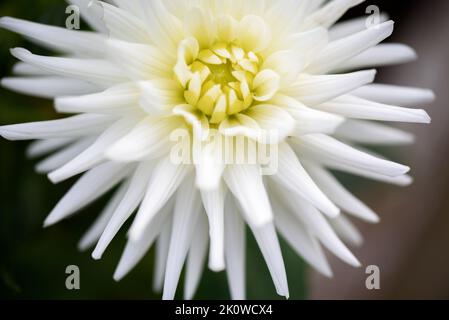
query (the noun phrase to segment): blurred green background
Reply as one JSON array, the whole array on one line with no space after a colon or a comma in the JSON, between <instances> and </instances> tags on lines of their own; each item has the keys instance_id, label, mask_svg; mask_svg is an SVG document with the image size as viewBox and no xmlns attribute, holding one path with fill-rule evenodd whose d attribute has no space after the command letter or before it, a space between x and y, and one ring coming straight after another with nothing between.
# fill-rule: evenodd
<instances>
[{"instance_id":1,"label":"blurred green background","mask_svg":"<svg viewBox=\"0 0 449 320\"><path fill-rule=\"evenodd\" d=\"M113 282L112 276L125 244L125 231L119 234L101 261L97 262L91 259L89 252L83 253L77 252L77 242L90 225L106 203L108 196L71 219L48 229L43 229L42 224L46 216L74 181L55 186L50 183L46 177L37 174L32 170L37 161L26 159L25 152L28 142L10 142L0 139L0 297L11 299L160 299L160 295L152 292L153 254L151 250L134 271L120 283ZM0 125L54 119L58 117L53 110L51 101L28 97L0 89ZM52 25L65 26L65 2L61 0L0 0L0 16L11 16ZM278 299L267 269L252 237L248 234L247 279L248 299ZM283 251L288 272L292 300L306 298L305 267L301 259L283 243ZM0 30L0 77L9 76L15 60L9 53L9 49L15 47L25 47L36 53L46 53L41 49L10 32ZM215 274L206 270L197 295L198 299L229 299L225 273ZM68 265L78 265L81 272L81 290L71 292L65 288L65 270Z\"/></svg>"}]
</instances>

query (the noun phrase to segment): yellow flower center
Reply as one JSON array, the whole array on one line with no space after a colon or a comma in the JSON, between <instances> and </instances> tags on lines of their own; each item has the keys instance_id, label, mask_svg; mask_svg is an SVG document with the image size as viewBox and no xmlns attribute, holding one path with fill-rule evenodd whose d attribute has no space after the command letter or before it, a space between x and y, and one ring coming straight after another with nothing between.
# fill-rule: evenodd
<instances>
[{"instance_id":1,"label":"yellow flower center","mask_svg":"<svg viewBox=\"0 0 449 320\"><path fill-rule=\"evenodd\" d=\"M192 37L182 41L179 46L177 63L174 69L175 76L182 86L184 91L183 95L186 103L208 117L210 124L219 124L230 116L237 114L246 110L257 103L271 99L278 90L280 79L279 75L270 69L263 69L263 58L252 51L246 50L234 43L217 42L204 49L200 49L198 41Z\"/></svg>"}]
</instances>

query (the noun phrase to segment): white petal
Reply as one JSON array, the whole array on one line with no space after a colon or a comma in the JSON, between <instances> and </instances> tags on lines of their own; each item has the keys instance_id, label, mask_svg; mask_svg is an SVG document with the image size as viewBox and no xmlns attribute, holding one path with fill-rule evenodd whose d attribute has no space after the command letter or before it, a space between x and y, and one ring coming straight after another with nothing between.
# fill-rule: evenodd
<instances>
[{"instance_id":1,"label":"white petal","mask_svg":"<svg viewBox=\"0 0 449 320\"><path fill-rule=\"evenodd\" d=\"M53 74L81 80L104 86L110 86L122 82L126 82L126 79L120 69L113 64L105 60L95 59L83 59L71 58L51 57L35 55L23 48L11 49L11 54L18 59L49 72Z\"/></svg>"},{"instance_id":2,"label":"white petal","mask_svg":"<svg viewBox=\"0 0 449 320\"><path fill-rule=\"evenodd\" d=\"M131 178L129 188L114 212L112 217L101 236L95 249L92 254L92 257L97 260L101 259L103 254L110 243L124 224L131 216L137 208L144 197L147 186L154 168L154 164L151 162L145 162L140 164Z\"/></svg>"},{"instance_id":3,"label":"white petal","mask_svg":"<svg viewBox=\"0 0 449 320\"><path fill-rule=\"evenodd\" d=\"M61 96L87 94L95 92L99 90L99 87L84 81L60 77L50 76L40 76L36 77L19 77L3 78L1 81L1 86L5 88L22 94L51 99Z\"/></svg>"},{"instance_id":4,"label":"white petal","mask_svg":"<svg viewBox=\"0 0 449 320\"><path fill-rule=\"evenodd\" d=\"M349 219L342 215L342 216L336 218L329 221L336 232L342 239L344 241L349 245L360 247L363 243L363 237L359 230L355 226Z\"/></svg>"},{"instance_id":5,"label":"white petal","mask_svg":"<svg viewBox=\"0 0 449 320\"><path fill-rule=\"evenodd\" d=\"M110 37L130 42L141 43L152 43L151 35L143 21L132 14L115 6L106 3L102 3L104 14L104 21L108 30ZM126 1L129 3L138 3L138 1Z\"/></svg>"},{"instance_id":6,"label":"white petal","mask_svg":"<svg viewBox=\"0 0 449 320\"><path fill-rule=\"evenodd\" d=\"M198 220L197 226L195 228L195 232L189 251L186 264L185 282L184 289L184 300L191 300L193 299L199 285L204 268L205 263L207 254L208 241L207 224L207 219L203 214Z\"/></svg>"},{"instance_id":7,"label":"white petal","mask_svg":"<svg viewBox=\"0 0 449 320\"><path fill-rule=\"evenodd\" d=\"M153 287L154 291L158 293L162 293L166 267L171 233L172 222L170 221L169 223L165 223L165 225L162 229L161 233L157 241L156 247L154 272Z\"/></svg>"},{"instance_id":8,"label":"white petal","mask_svg":"<svg viewBox=\"0 0 449 320\"><path fill-rule=\"evenodd\" d=\"M191 167L184 165L173 165L169 157L160 160L155 168L147 189L145 197L141 205L137 215L130 230L130 237L133 241L137 241L143 234L147 225L151 222L155 215L165 204L176 191L191 170Z\"/></svg>"},{"instance_id":9,"label":"white petal","mask_svg":"<svg viewBox=\"0 0 449 320\"><path fill-rule=\"evenodd\" d=\"M43 71L40 69L29 64L22 62L17 62L13 67L12 72L14 75L21 76L46 76L51 75L47 72Z\"/></svg>"},{"instance_id":10,"label":"white petal","mask_svg":"<svg viewBox=\"0 0 449 320\"><path fill-rule=\"evenodd\" d=\"M335 203L344 211L368 222L375 223L379 222L380 220L376 213L374 212L368 207L348 191L343 186L330 172L316 165L309 163L304 163L307 170L314 180L320 187L332 200Z\"/></svg>"},{"instance_id":11,"label":"white petal","mask_svg":"<svg viewBox=\"0 0 449 320\"><path fill-rule=\"evenodd\" d=\"M317 186L304 169L291 147L286 143L279 144L279 165L277 173L274 176L270 177L296 194L304 198L330 217L335 217L341 212Z\"/></svg>"},{"instance_id":12,"label":"white petal","mask_svg":"<svg viewBox=\"0 0 449 320\"><path fill-rule=\"evenodd\" d=\"M345 119L343 117L313 109L307 107L295 99L284 95L277 95L270 101L274 104L286 109L294 119L296 122L295 128L291 135L294 136L300 136L312 133L323 133L332 134L342 124Z\"/></svg>"},{"instance_id":13,"label":"white petal","mask_svg":"<svg viewBox=\"0 0 449 320\"><path fill-rule=\"evenodd\" d=\"M82 176L56 206L45 221L44 226L50 226L68 217L97 199L103 195L119 183L122 179L128 175L129 171L129 167L109 162L99 166L91 170Z\"/></svg>"},{"instance_id":14,"label":"white petal","mask_svg":"<svg viewBox=\"0 0 449 320\"><path fill-rule=\"evenodd\" d=\"M338 257L347 263L355 267L360 267L360 263L338 237L322 214L306 201L298 197L295 197L288 193L282 190L282 188L277 187L271 189L275 191L275 195L281 203L285 203L288 207L307 227L323 244L326 247Z\"/></svg>"},{"instance_id":15,"label":"white petal","mask_svg":"<svg viewBox=\"0 0 449 320\"><path fill-rule=\"evenodd\" d=\"M196 166L196 182L199 189L206 191L214 190L218 188L220 184L223 172L225 168L224 160L222 156L222 150L218 149L222 147L218 141L212 141L208 143L203 143L200 152L199 156L195 164ZM216 137L220 140L220 135Z\"/></svg>"},{"instance_id":16,"label":"white petal","mask_svg":"<svg viewBox=\"0 0 449 320\"><path fill-rule=\"evenodd\" d=\"M284 91L290 96L294 97L308 106L313 106L318 105L354 90L373 81L376 74L376 70L370 70L338 75L322 75L314 76L302 75L298 81Z\"/></svg>"},{"instance_id":17,"label":"white petal","mask_svg":"<svg viewBox=\"0 0 449 320\"><path fill-rule=\"evenodd\" d=\"M330 42L316 58L311 65L307 67L306 71L313 74L321 74L326 73L337 68L341 71L340 66L352 58L357 56L366 50L376 45L391 35L393 31L394 22L389 21L379 25L375 28L370 28L345 38Z\"/></svg>"},{"instance_id":18,"label":"white petal","mask_svg":"<svg viewBox=\"0 0 449 320\"><path fill-rule=\"evenodd\" d=\"M65 146L70 144L74 140L69 138L54 138L52 139L47 139L34 142L29 145L26 152L28 157L33 158L37 158L58 150Z\"/></svg>"},{"instance_id":19,"label":"white petal","mask_svg":"<svg viewBox=\"0 0 449 320\"><path fill-rule=\"evenodd\" d=\"M130 110L137 108L140 95L137 87L132 84L129 83L125 84L121 84L110 88L103 92L80 96L78 95L61 97L55 100L55 107L58 112L65 113L106 113L104 114L113 113L125 113Z\"/></svg>"},{"instance_id":20,"label":"white petal","mask_svg":"<svg viewBox=\"0 0 449 320\"><path fill-rule=\"evenodd\" d=\"M35 170L39 173L43 174L47 174L59 168L67 163L73 159L84 151L95 141L94 138L88 137L90 138L85 138L78 141L55 153L41 161L36 165Z\"/></svg>"},{"instance_id":21,"label":"white petal","mask_svg":"<svg viewBox=\"0 0 449 320\"><path fill-rule=\"evenodd\" d=\"M413 183L413 178L408 175L402 175L394 177L389 176L373 172L368 170L355 167L351 164L339 163L332 161L327 162L323 159L318 159L313 157L308 159L307 156L302 156L301 159L303 161L308 161L315 162L321 164L330 169L331 169L348 173L358 176L377 181L391 184L404 187L409 185Z\"/></svg>"},{"instance_id":22,"label":"white petal","mask_svg":"<svg viewBox=\"0 0 449 320\"><path fill-rule=\"evenodd\" d=\"M101 134L95 142L88 148L72 160L60 168L50 173L48 178L54 183L58 183L83 172L106 160L104 156L105 150L126 133L136 124L136 117L130 116L130 117L119 120Z\"/></svg>"},{"instance_id":23,"label":"white petal","mask_svg":"<svg viewBox=\"0 0 449 320\"><path fill-rule=\"evenodd\" d=\"M179 98L180 94L182 90L177 82L173 80L157 79L139 82L139 86L141 90L142 96L140 100L140 104L141 108L151 115L168 115L176 105L182 104L183 100Z\"/></svg>"},{"instance_id":24,"label":"white petal","mask_svg":"<svg viewBox=\"0 0 449 320\"><path fill-rule=\"evenodd\" d=\"M225 242L226 272L232 299L235 300L244 300L246 296L246 258L245 254L246 246L246 232L244 223L231 195L228 195L226 199L225 212Z\"/></svg>"},{"instance_id":25,"label":"white petal","mask_svg":"<svg viewBox=\"0 0 449 320\"><path fill-rule=\"evenodd\" d=\"M114 117L99 115L91 114L93 115L80 115L58 120L38 122L4 126L0 127L0 135L6 139L11 140L24 140L47 139L69 137L80 137L99 132L112 123Z\"/></svg>"},{"instance_id":26,"label":"white petal","mask_svg":"<svg viewBox=\"0 0 449 320\"><path fill-rule=\"evenodd\" d=\"M276 201L272 198L272 203L275 214L275 223L280 233L294 250L314 268L327 277L332 277L332 271L321 247L318 241L301 222Z\"/></svg>"},{"instance_id":27,"label":"white petal","mask_svg":"<svg viewBox=\"0 0 449 320\"><path fill-rule=\"evenodd\" d=\"M347 120L337 130L334 135L337 138L354 143L366 145L390 145L394 146L397 145L410 144L414 142L415 138L413 134L393 127L380 124L373 122L357 120Z\"/></svg>"},{"instance_id":28,"label":"white petal","mask_svg":"<svg viewBox=\"0 0 449 320\"><path fill-rule=\"evenodd\" d=\"M153 118L149 117L146 119L141 121L128 133L115 142L106 152L106 157L114 161L123 162L129 162L138 161L145 158L155 158L167 154L170 150L170 134L182 125L182 122L178 119L173 117L169 118Z\"/></svg>"},{"instance_id":29,"label":"white petal","mask_svg":"<svg viewBox=\"0 0 449 320\"><path fill-rule=\"evenodd\" d=\"M365 1L366 0L334 0L329 2L311 15L305 22L303 28L309 28L314 27L320 25L327 28L331 26L341 18L345 14L347 10Z\"/></svg>"},{"instance_id":30,"label":"white petal","mask_svg":"<svg viewBox=\"0 0 449 320\"><path fill-rule=\"evenodd\" d=\"M173 226L167 263L163 294L163 300L173 300L174 298L179 279L185 259L195 233L195 229L201 212L201 203L199 194L195 186L193 176L184 182L177 193L173 221Z\"/></svg>"},{"instance_id":31,"label":"white petal","mask_svg":"<svg viewBox=\"0 0 449 320\"><path fill-rule=\"evenodd\" d=\"M249 224L255 228L264 226L273 221L273 216L270 203L263 182L261 174L260 167L256 165L251 165L240 164L236 165L228 165L224 173L224 179L229 189L234 195L238 201Z\"/></svg>"},{"instance_id":32,"label":"white petal","mask_svg":"<svg viewBox=\"0 0 449 320\"><path fill-rule=\"evenodd\" d=\"M273 223L269 223L265 225L252 228L253 233L271 274L277 293L282 296L289 298L289 292L287 280L283 258L277 236Z\"/></svg>"},{"instance_id":33,"label":"white petal","mask_svg":"<svg viewBox=\"0 0 449 320\"><path fill-rule=\"evenodd\" d=\"M100 57L104 56L105 48L104 43L105 37L97 33L75 30L69 30L64 28L46 25L8 17L2 17L0 20L0 27L13 31L33 40L36 43L41 44L50 49L55 50L93 57Z\"/></svg>"},{"instance_id":34,"label":"white petal","mask_svg":"<svg viewBox=\"0 0 449 320\"><path fill-rule=\"evenodd\" d=\"M418 105L423 105L431 103L435 98L435 94L430 90L418 88L406 87L381 84L371 84L360 88L351 93L365 99L387 104L392 105L396 105L404 107L414 107Z\"/></svg>"},{"instance_id":35,"label":"white petal","mask_svg":"<svg viewBox=\"0 0 449 320\"><path fill-rule=\"evenodd\" d=\"M410 169L409 167L375 157L355 149L328 136L317 134L315 135L310 135L299 138L295 138L294 143L295 148L298 152L314 158L318 158L328 164L335 163L348 165L358 169L366 170L371 172L392 177L400 176L406 174Z\"/></svg>"},{"instance_id":36,"label":"white petal","mask_svg":"<svg viewBox=\"0 0 449 320\"><path fill-rule=\"evenodd\" d=\"M361 31L367 28L367 16L359 17L339 22L332 27L329 31L329 37L333 40L337 40L349 36L353 34ZM384 13L381 13L377 22L382 23L389 19L388 15Z\"/></svg>"},{"instance_id":37,"label":"white petal","mask_svg":"<svg viewBox=\"0 0 449 320\"><path fill-rule=\"evenodd\" d=\"M119 281L123 279L142 259L154 243L166 223L171 223L173 205L169 203L157 214L151 224L146 226L144 236L137 241L130 239L128 241L119 263L114 274L114 280Z\"/></svg>"},{"instance_id":38,"label":"white petal","mask_svg":"<svg viewBox=\"0 0 449 320\"><path fill-rule=\"evenodd\" d=\"M389 44L380 44L375 47L371 48L336 67L335 71L346 70L344 71L359 69L386 66L407 63L416 60L417 56L416 52L411 47L401 44L387 43Z\"/></svg>"},{"instance_id":39,"label":"white petal","mask_svg":"<svg viewBox=\"0 0 449 320\"><path fill-rule=\"evenodd\" d=\"M274 141L266 140L270 143L278 143L279 141L283 141L286 137L290 136L294 130L295 126L295 121L293 117L286 111L274 105L263 104L252 107L245 114L250 117L256 121L261 129L264 131L267 136L267 138L275 136L277 137Z\"/></svg>"},{"instance_id":40,"label":"white petal","mask_svg":"<svg viewBox=\"0 0 449 320\"><path fill-rule=\"evenodd\" d=\"M403 108L389 105L381 104L349 95L343 95L331 101L315 106L317 109L340 115L349 118L368 120L417 123L430 123L431 121L430 117L424 110L420 109Z\"/></svg>"},{"instance_id":41,"label":"white petal","mask_svg":"<svg viewBox=\"0 0 449 320\"><path fill-rule=\"evenodd\" d=\"M201 191L202 202L207 214L209 225L210 248L209 257L209 268L213 271L218 272L223 271L225 267L224 248L224 209L226 192L224 186L220 185L216 190L205 191Z\"/></svg>"},{"instance_id":42,"label":"white petal","mask_svg":"<svg viewBox=\"0 0 449 320\"><path fill-rule=\"evenodd\" d=\"M129 185L128 183L123 183L121 187L117 190L112 198L108 203L104 210L85 234L80 241L78 245L79 250L84 251L91 247L100 239L101 235L105 229L113 214L123 197Z\"/></svg>"},{"instance_id":43,"label":"white petal","mask_svg":"<svg viewBox=\"0 0 449 320\"><path fill-rule=\"evenodd\" d=\"M110 59L116 64L121 67L126 75L133 80L147 80L157 78L170 78L172 75L172 69L175 63L175 61L166 56L157 48L151 45L131 43L117 40L108 40L108 54Z\"/></svg>"}]
</instances>

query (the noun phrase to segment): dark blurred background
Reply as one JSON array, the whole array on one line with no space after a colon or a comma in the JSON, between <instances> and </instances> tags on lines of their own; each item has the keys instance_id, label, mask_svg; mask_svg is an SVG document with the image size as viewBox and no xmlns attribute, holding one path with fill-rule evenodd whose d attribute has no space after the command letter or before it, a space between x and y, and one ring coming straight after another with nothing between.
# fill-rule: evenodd
<instances>
[{"instance_id":1,"label":"dark blurred background","mask_svg":"<svg viewBox=\"0 0 449 320\"><path fill-rule=\"evenodd\" d=\"M396 31L390 41L401 42L412 45L417 51L421 59L411 64L382 69L377 81L381 82L433 88L439 99L431 106L426 106L434 121L431 126L405 126L417 134L416 146L381 150L388 155L413 167L416 183L407 189L388 186L348 177L343 177L356 193L382 216L382 224L373 226L359 225L366 238L365 246L355 251L364 265L376 264L381 268L381 290L373 292L366 289L364 269L352 269L330 257L335 274L334 279L329 280L315 274L307 269L301 259L282 242L292 299L340 299L359 298L364 299L449 298L449 222L447 192L449 177L447 162L449 151L448 133L449 111L444 102L449 101L449 67L449 22L446 17L449 13L449 0L412 0L390 1L371 1L349 12L346 18L363 15L367 5L376 4L396 21ZM112 276L125 244L125 231L119 234L101 261L91 260L89 252L81 253L77 250L77 242L106 203L108 197L83 211L75 217L45 231L42 226L45 217L74 181L54 186L43 176L38 175L32 170L36 162L26 159L25 150L28 143L0 141L0 298L15 299L159 299L160 295L152 293L153 251L149 252L147 256L129 276L119 283L113 281ZM0 88L0 125L57 118L50 101L22 96ZM0 16L12 16L53 25L64 26L66 4L61 0L0 0ZM248 249L247 286L249 299L277 299L269 274L252 238L248 234ZM11 47L24 46L38 53L46 53L15 34L0 30L0 77L9 76L14 60L8 52ZM206 271L196 298L203 299L229 299L225 275ZM69 265L78 265L81 271L81 291L68 291L65 287L65 268Z\"/></svg>"}]
</instances>

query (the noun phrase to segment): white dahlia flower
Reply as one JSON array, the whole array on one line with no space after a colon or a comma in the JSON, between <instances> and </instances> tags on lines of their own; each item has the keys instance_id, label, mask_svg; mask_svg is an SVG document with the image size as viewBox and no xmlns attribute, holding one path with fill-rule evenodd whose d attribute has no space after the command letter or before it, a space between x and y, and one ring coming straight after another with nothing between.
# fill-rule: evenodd
<instances>
[{"instance_id":1,"label":"white dahlia flower","mask_svg":"<svg viewBox=\"0 0 449 320\"><path fill-rule=\"evenodd\" d=\"M96 245L92 255L99 260L124 223L133 217L127 245L114 277L120 280L138 263L151 246L156 245L155 289L163 290L163 299L173 299L184 264L186 264L185 299L193 298L207 257L210 270L227 272L232 299L245 299L245 224L250 227L264 257L278 294L288 298L289 292L283 260L278 240L278 233L311 265L326 276L332 275L321 245L352 266L361 265L345 244L360 244L361 237L346 215L377 223L378 216L343 187L328 169L335 170L402 186L410 184L409 167L389 161L354 145L398 145L413 142L413 135L372 121L430 123L426 111L408 108L432 101L433 93L427 90L372 83L377 72L368 68L406 62L415 58L415 52L403 44L378 44L392 34L394 24L382 16L379 24L367 27L365 18L336 23L348 9L364 0L117 0L87 5L89 0L73 0L95 32L71 30L4 17L0 21L2 27L21 34L45 47L62 53L60 58L36 55L23 48L12 49L11 54L21 61L14 68L15 77L2 79L2 86L22 93L54 99L57 112L75 114L65 119L0 127L0 135L9 140L38 140L28 149L31 157L53 153L36 167L55 183L83 174L46 219L45 227L67 218L114 188L116 194L80 243L82 250ZM269 157L262 157L258 151L269 149ZM232 145L223 153L223 145ZM173 134L181 130L188 135Z\"/></svg>"}]
</instances>

